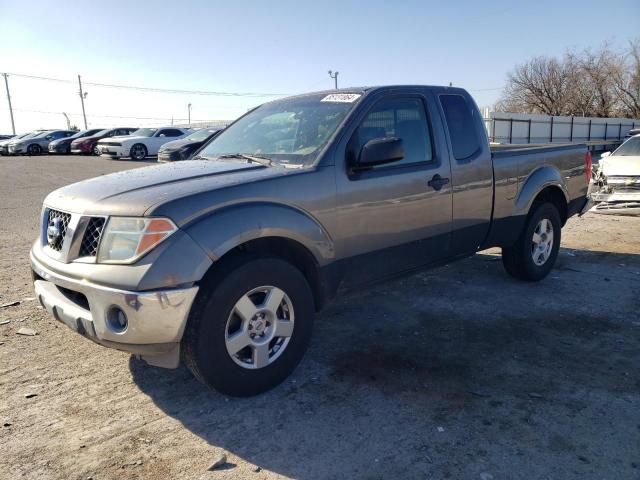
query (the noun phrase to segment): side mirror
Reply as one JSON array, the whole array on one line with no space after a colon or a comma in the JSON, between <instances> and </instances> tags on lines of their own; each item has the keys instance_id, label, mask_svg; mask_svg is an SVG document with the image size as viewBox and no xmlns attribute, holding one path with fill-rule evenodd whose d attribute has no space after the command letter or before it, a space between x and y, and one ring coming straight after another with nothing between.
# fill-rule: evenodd
<instances>
[{"instance_id":1,"label":"side mirror","mask_svg":"<svg viewBox=\"0 0 640 480\"><path fill-rule=\"evenodd\" d=\"M395 137L388 137L384 138L377 138L370 140L363 146L358 159L356 169L361 169L394 162L403 159L405 154L402 139Z\"/></svg>"},{"instance_id":2,"label":"side mirror","mask_svg":"<svg viewBox=\"0 0 640 480\"><path fill-rule=\"evenodd\" d=\"M610 156L612 152L608 151L602 153L600 158L604 158Z\"/></svg>"}]
</instances>

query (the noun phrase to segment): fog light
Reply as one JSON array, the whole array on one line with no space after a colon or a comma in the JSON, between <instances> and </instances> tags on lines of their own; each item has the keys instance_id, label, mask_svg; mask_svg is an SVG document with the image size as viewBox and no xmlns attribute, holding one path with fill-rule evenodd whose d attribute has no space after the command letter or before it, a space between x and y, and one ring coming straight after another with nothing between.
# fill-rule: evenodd
<instances>
[{"instance_id":1,"label":"fog light","mask_svg":"<svg viewBox=\"0 0 640 480\"><path fill-rule=\"evenodd\" d=\"M110 329L117 333L121 333L127 330L128 324L128 319L124 311L118 307L112 306L107 313L107 323Z\"/></svg>"}]
</instances>

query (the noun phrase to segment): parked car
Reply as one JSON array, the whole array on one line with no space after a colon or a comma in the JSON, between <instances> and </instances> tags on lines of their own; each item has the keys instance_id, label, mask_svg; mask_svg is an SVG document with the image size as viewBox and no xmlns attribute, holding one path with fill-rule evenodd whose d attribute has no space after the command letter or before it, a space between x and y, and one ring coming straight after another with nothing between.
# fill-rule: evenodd
<instances>
[{"instance_id":1,"label":"parked car","mask_svg":"<svg viewBox=\"0 0 640 480\"><path fill-rule=\"evenodd\" d=\"M8 147L9 151L9 154L16 155L39 155L47 151L49 142L59 139L68 137L76 133L76 131L70 130L48 130L31 137L10 142Z\"/></svg>"},{"instance_id":2,"label":"parked car","mask_svg":"<svg viewBox=\"0 0 640 480\"><path fill-rule=\"evenodd\" d=\"M640 128L633 128L635 129L630 129L625 136L625 140L626 139L630 138L636 135L640 135Z\"/></svg>"},{"instance_id":3,"label":"parked car","mask_svg":"<svg viewBox=\"0 0 640 480\"><path fill-rule=\"evenodd\" d=\"M169 142L162 145L158 151L158 162L168 162L188 159L193 153L223 129L219 128L204 128L196 131L181 139Z\"/></svg>"},{"instance_id":4,"label":"parked car","mask_svg":"<svg viewBox=\"0 0 640 480\"><path fill-rule=\"evenodd\" d=\"M595 174L593 200L595 204L592 210L596 213L609 214L640 215L640 133L628 139L613 152L605 152L602 156Z\"/></svg>"},{"instance_id":5,"label":"parked car","mask_svg":"<svg viewBox=\"0 0 640 480\"><path fill-rule=\"evenodd\" d=\"M20 140L24 140L30 137L30 136L34 136L38 134L43 132L45 130L38 130L34 131L21 134L6 140L0 141L0 155L9 155L8 147L10 143Z\"/></svg>"},{"instance_id":6,"label":"parked car","mask_svg":"<svg viewBox=\"0 0 640 480\"><path fill-rule=\"evenodd\" d=\"M300 361L310 341L315 312L336 295L384 279L467 257L484 248L502 247L505 271L519 279L538 282L552 270L560 247L561 229L569 217L586 210L592 157L584 144L490 152L482 117L471 96L464 89L447 87L395 86L314 93L273 101L250 111L219 134L190 160L105 175L61 188L48 195L44 202L41 233L30 254L37 299L55 318L97 343L141 355L149 364L175 368L181 358L201 382L226 394L242 396L263 392L285 379Z\"/></svg>"},{"instance_id":7,"label":"parked car","mask_svg":"<svg viewBox=\"0 0 640 480\"><path fill-rule=\"evenodd\" d=\"M0 135L0 141L5 140L11 139L16 137L16 135L11 135L8 134L4 135Z\"/></svg>"},{"instance_id":8,"label":"parked car","mask_svg":"<svg viewBox=\"0 0 640 480\"><path fill-rule=\"evenodd\" d=\"M97 127L97 129L92 129L80 131L71 136L63 138L50 142L48 146L48 150L50 154L71 154L71 144L74 140L78 139L85 138L95 135L104 130Z\"/></svg>"},{"instance_id":9,"label":"parked car","mask_svg":"<svg viewBox=\"0 0 640 480\"><path fill-rule=\"evenodd\" d=\"M78 154L93 154L98 155L100 154L97 148L98 141L107 138L125 136L130 135L132 132L137 130L136 128L126 127L121 127L117 128L105 129L92 136L74 140L71 144L71 153Z\"/></svg>"},{"instance_id":10,"label":"parked car","mask_svg":"<svg viewBox=\"0 0 640 480\"><path fill-rule=\"evenodd\" d=\"M142 160L148 156L156 156L160 147L169 141L184 137L192 132L191 130L175 127L164 127L160 128L142 128L135 131L128 138L110 139L105 139L98 142L98 149L101 156L112 158L117 158L128 157L134 160Z\"/></svg>"}]
</instances>

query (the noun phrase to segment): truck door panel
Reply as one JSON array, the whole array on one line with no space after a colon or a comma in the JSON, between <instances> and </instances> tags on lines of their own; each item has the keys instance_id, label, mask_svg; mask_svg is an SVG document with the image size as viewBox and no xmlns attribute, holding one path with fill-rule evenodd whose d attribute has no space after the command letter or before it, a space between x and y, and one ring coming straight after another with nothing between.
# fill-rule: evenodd
<instances>
[{"instance_id":1,"label":"truck door panel","mask_svg":"<svg viewBox=\"0 0 640 480\"><path fill-rule=\"evenodd\" d=\"M345 267L345 281L347 285L361 284L434 262L449 255L449 247L452 211L451 184L438 185L438 189L428 186L436 174L445 179L451 178L448 161L440 155L440 148L434 143L433 123L425 108L427 98L420 95L403 95L383 98L373 105L350 137L345 149L344 165L336 170L337 180L337 204L341 206L336 213L340 234L336 247L343 264L349 265L351 259L355 268ZM383 137L402 137L406 157L396 162L349 174L349 165L356 161L359 151L368 140Z\"/></svg>"}]
</instances>

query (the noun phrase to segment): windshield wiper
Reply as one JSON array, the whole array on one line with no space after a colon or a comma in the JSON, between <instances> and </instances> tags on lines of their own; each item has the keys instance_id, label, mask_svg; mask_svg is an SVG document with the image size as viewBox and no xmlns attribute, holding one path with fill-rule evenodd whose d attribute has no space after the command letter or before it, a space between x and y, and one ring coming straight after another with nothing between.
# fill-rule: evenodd
<instances>
[{"instance_id":1,"label":"windshield wiper","mask_svg":"<svg viewBox=\"0 0 640 480\"><path fill-rule=\"evenodd\" d=\"M218 159L233 158L244 159L252 162L261 164L267 166L272 166L273 162L270 158L258 155L251 155L239 153L235 153L233 154L224 154L217 157Z\"/></svg>"}]
</instances>

